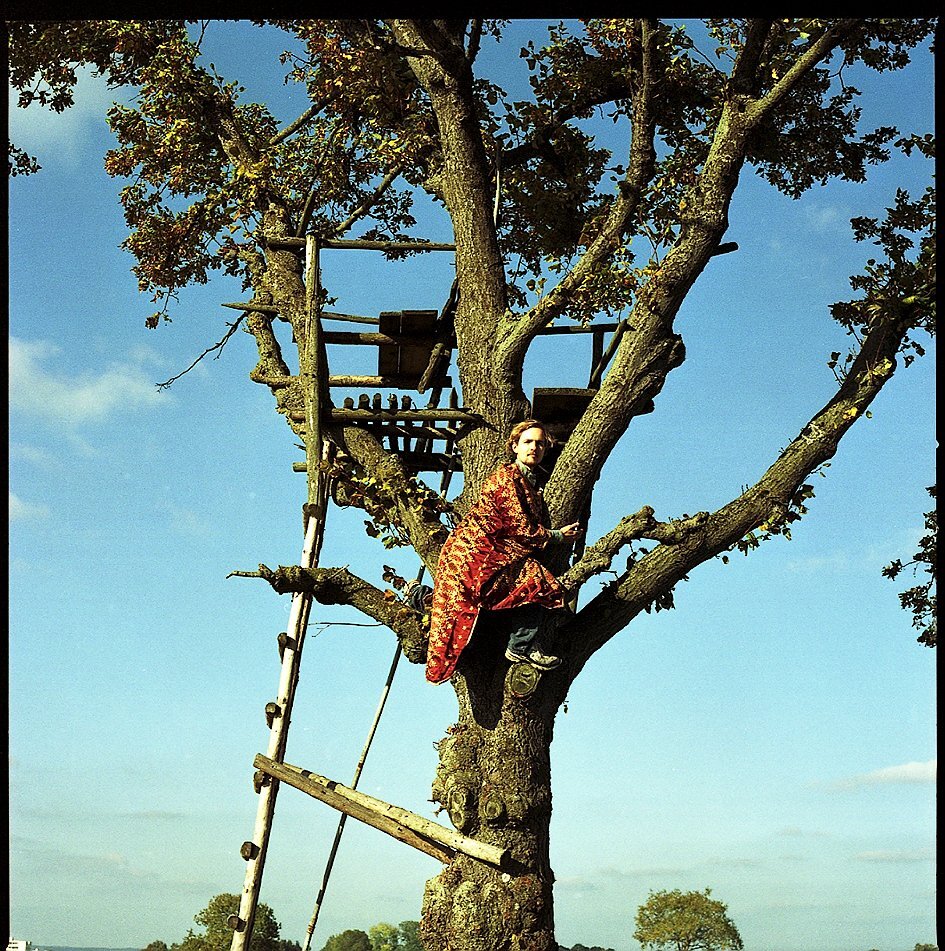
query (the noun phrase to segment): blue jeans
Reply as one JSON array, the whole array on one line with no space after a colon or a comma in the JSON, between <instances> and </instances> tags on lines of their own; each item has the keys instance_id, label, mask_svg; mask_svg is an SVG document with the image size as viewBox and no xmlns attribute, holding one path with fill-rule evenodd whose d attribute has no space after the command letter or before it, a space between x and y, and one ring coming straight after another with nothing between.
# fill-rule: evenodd
<instances>
[{"instance_id":1,"label":"blue jeans","mask_svg":"<svg viewBox=\"0 0 945 951\"><path fill-rule=\"evenodd\" d=\"M542 607L535 604L527 604L514 608L493 612L492 617L500 621L508 630L508 647L518 653L526 653L533 647L541 619Z\"/></svg>"}]
</instances>

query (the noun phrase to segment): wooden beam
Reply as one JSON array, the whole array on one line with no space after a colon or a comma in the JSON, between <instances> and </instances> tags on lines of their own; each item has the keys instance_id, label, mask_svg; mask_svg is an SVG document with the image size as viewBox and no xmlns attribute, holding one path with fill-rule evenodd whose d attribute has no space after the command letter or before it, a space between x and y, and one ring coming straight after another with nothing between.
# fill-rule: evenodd
<instances>
[{"instance_id":1,"label":"wooden beam","mask_svg":"<svg viewBox=\"0 0 945 951\"><path fill-rule=\"evenodd\" d=\"M322 249L342 249L365 250L394 251L455 251L455 244L424 241L380 241L361 239L324 239L318 243ZM299 249L305 246L305 238L297 237L279 237L268 240L268 245L273 248Z\"/></svg>"},{"instance_id":2,"label":"wooden beam","mask_svg":"<svg viewBox=\"0 0 945 951\"><path fill-rule=\"evenodd\" d=\"M328 319L347 322L360 323L371 325L379 325L379 318L347 314L336 312L323 311L321 315L323 320Z\"/></svg>"},{"instance_id":3,"label":"wooden beam","mask_svg":"<svg viewBox=\"0 0 945 951\"><path fill-rule=\"evenodd\" d=\"M376 422L423 421L428 422L435 421L486 422L482 417L468 410L456 408L421 408L405 410L401 409L396 410L344 409L332 407L326 414L332 422ZM294 412L291 417L295 419Z\"/></svg>"},{"instance_id":4,"label":"wooden beam","mask_svg":"<svg viewBox=\"0 0 945 951\"><path fill-rule=\"evenodd\" d=\"M481 842L401 807L395 806L309 771L258 754L253 762L256 767L279 781L293 786L347 814L387 833L445 862L449 862L459 852L486 863L500 868L507 867L510 856L508 849Z\"/></svg>"},{"instance_id":5,"label":"wooden beam","mask_svg":"<svg viewBox=\"0 0 945 951\"><path fill-rule=\"evenodd\" d=\"M331 249L347 249L407 251L415 250L428 251L455 251L455 244L425 241L376 241L361 239L330 239L324 241L323 247Z\"/></svg>"},{"instance_id":6,"label":"wooden beam","mask_svg":"<svg viewBox=\"0 0 945 951\"><path fill-rule=\"evenodd\" d=\"M286 784L292 786L346 814L376 828L446 864L455 857L455 851L425 837L393 819L374 812L365 806L354 803L348 798L335 791L328 781L319 782L322 778L286 764L279 763L259 754L253 763L262 771Z\"/></svg>"},{"instance_id":7,"label":"wooden beam","mask_svg":"<svg viewBox=\"0 0 945 951\"><path fill-rule=\"evenodd\" d=\"M389 387L399 389L415 389L419 378L412 375L391 374L389 375L340 375L330 376L328 380L329 386L338 387L358 387L362 386L375 387ZM435 381L435 385L445 387L451 385L451 380L448 376Z\"/></svg>"},{"instance_id":8,"label":"wooden beam","mask_svg":"<svg viewBox=\"0 0 945 951\"><path fill-rule=\"evenodd\" d=\"M607 324L596 324L565 326L551 327L547 327L539 331L539 335L554 335L579 333L610 332L614 331L619 325L619 323L609 323Z\"/></svg>"},{"instance_id":9,"label":"wooden beam","mask_svg":"<svg viewBox=\"0 0 945 951\"><path fill-rule=\"evenodd\" d=\"M324 331L323 336L326 343L355 345L354 344L423 346L429 344L430 340L429 336L400 334L395 335L382 333L366 332Z\"/></svg>"}]
</instances>

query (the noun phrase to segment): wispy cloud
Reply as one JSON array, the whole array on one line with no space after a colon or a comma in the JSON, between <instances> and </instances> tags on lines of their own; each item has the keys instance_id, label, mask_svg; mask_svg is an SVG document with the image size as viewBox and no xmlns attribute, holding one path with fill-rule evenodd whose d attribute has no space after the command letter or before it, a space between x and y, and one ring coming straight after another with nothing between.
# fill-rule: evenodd
<instances>
[{"instance_id":1,"label":"wispy cloud","mask_svg":"<svg viewBox=\"0 0 945 951\"><path fill-rule=\"evenodd\" d=\"M36 466L48 469L55 468L57 464L56 458L53 453L43 448L25 443L15 442L10 444L10 458L18 458Z\"/></svg>"},{"instance_id":2,"label":"wispy cloud","mask_svg":"<svg viewBox=\"0 0 945 951\"><path fill-rule=\"evenodd\" d=\"M9 491L9 519L12 521L47 518L50 514L48 507L40 503L31 503L23 500L12 491Z\"/></svg>"},{"instance_id":3,"label":"wispy cloud","mask_svg":"<svg viewBox=\"0 0 945 951\"><path fill-rule=\"evenodd\" d=\"M84 423L99 421L116 412L132 408L157 406L171 398L158 391L153 381L147 377L141 367L130 363L115 363L96 374L86 373L73 377L56 373L48 367L48 361L59 353L59 348L43 340L26 340L11 336L9 344L10 371L9 388L10 407L15 411L71 426Z\"/></svg>"},{"instance_id":4,"label":"wispy cloud","mask_svg":"<svg viewBox=\"0 0 945 951\"><path fill-rule=\"evenodd\" d=\"M859 774L839 779L829 784L828 788L835 791L848 791L882 785L915 785L935 784L937 776L937 760L933 759L925 762L912 762L881 768L868 773Z\"/></svg>"},{"instance_id":5,"label":"wispy cloud","mask_svg":"<svg viewBox=\"0 0 945 951\"><path fill-rule=\"evenodd\" d=\"M813 230L822 233L831 232L848 225L849 215L848 211L835 205L814 201L805 208L805 217Z\"/></svg>"},{"instance_id":6,"label":"wispy cloud","mask_svg":"<svg viewBox=\"0 0 945 951\"><path fill-rule=\"evenodd\" d=\"M211 528L208 519L200 514L190 509L168 503L164 506L170 515L172 529L180 535L195 537L208 537L211 533Z\"/></svg>"},{"instance_id":7,"label":"wispy cloud","mask_svg":"<svg viewBox=\"0 0 945 951\"><path fill-rule=\"evenodd\" d=\"M805 829L794 826L779 829L777 835L794 838L825 838L830 834L825 831Z\"/></svg>"},{"instance_id":8,"label":"wispy cloud","mask_svg":"<svg viewBox=\"0 0 945 951\"><path fill-rule=\"evenodd\" d=\"M865 851L857 854L853 857L859 861L896 864L905 863L917 863L931 861L934 856L932 848L924 848L909 850L887 850Z\"/></svg>"}]
</instances>

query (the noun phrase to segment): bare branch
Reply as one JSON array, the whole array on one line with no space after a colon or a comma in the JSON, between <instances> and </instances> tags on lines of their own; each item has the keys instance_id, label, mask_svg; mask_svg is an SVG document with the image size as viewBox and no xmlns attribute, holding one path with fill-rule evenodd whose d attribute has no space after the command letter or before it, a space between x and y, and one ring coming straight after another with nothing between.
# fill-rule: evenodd
<instances>
[{"instance_id":1,"label":"bare branch","mask_svg":"<svg viewBox=\"0 0 945 951\"><path fill-rule=\"evenodd\" d=\"M300 129L320 112L334 97L333 95L325 97L321 100L314 103L291 123L273 136L268 143L270 147L274 146L280 143Z\"/></svg>"},{"instance_id":2,"label":"bare branch","mask_svg":"<svg viewBox=\"0 0 945 951\"><path fill-rule=\"evenodd\" d=\"M335 229L335 236L339 237L346 233L360 218L367 214L374 205L400 174L405 164L401 162L395 165L384 177L372 194L366 197L362 203Z\"/></svg>"},{"instance_id":3,"label":"bare branch","mask_svg":"<svg viewBox=\"0 0 945 951\"><path fill-rule=\"evenodd\" d=\"M221 340L201 353L187 368L168 380L156 385L159 391L169 388L173 383L191 370L205 357L210 353L216 351L221 351L233 334L235 333L246 314L239 317L236 321L228 325L228 330ZM220 354L219 352L214 359L219 359Z\"/></svg>"},{"instance_id":4,"label":"bare branch","mask_svg":"<svg viewBox=\"0 0 945 951\"><path fill-rule=\"evenodd\" d=\"M420 623L419 615L392 593L388 594L351 572L346 567L306 569L300 566L280 566L274 570L261 563L257 571L233 571L227 577L262 578L279 594L307 592L321 604L338 604L351 606L393 631L402 642L415 646L426 640L427 633Z\"/></svg>"}]
</instances>

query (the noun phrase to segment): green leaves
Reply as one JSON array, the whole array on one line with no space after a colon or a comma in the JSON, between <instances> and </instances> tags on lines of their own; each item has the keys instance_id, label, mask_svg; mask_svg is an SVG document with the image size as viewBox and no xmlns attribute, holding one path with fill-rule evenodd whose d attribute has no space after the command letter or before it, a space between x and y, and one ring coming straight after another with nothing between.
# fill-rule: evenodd
<instances>
[{"instance_id":1,"label":"green leaves","mask_svg":"<svg viewBox=\"0 0 945 951\"><path fill-rule=\"evenodd\" d=\"M706 888L704 892L692 891L684 893L679 890L651 892L648 899L637 911L634 937L646 951L661 951L665 948L684 949L691 951L741 951L743 943L737 928L727 914L727 905L710 897L712 889Z\"/></svg>"}]
</instances>

